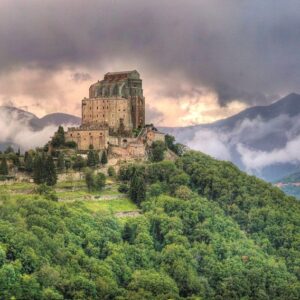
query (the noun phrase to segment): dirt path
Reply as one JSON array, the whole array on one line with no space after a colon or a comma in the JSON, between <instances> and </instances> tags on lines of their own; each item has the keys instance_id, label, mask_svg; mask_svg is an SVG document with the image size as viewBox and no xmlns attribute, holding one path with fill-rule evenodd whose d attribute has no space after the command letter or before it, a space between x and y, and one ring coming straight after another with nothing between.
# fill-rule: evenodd
<instances>
[{"instance_id":1,"label":"dirt path","mask_svg":"<svg viewBox=\"0 0 300 300\"><path fill-rule=\"evenodd\" d=\"M121 212L115 213L115 216L119 218L126 217L136 217L141 215L141 212L137 210L135 211L131 211Z\"/></svg>"},{"instance_id":2,"label":"dirt path","mask_svg":"<svg viewBox=\"0 0 300 300\"><path fill-rule=\"evenodd\" d=\"M98 195L100 196L87 195L80 198L71 199L73 198L69 197L71 198L61 198L57 201L62 202L67 202L84 201L105 201L109 200L109 201L121 199L125 199L127 196L124 194L117 194L115 195Z\"/></svg>"}]
</instances>

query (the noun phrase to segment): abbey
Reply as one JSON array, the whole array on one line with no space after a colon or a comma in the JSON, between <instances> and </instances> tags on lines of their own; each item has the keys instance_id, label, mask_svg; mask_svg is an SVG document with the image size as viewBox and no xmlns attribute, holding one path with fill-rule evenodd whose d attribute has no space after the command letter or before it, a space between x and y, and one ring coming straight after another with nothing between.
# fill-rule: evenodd
<instances>
[{"instance_id":1,"label":"abbey","mask_svg":"<svg viewBox=\"0 0 300 300\"><path fill-rule=\"evenodd\" d=\"M135 70L132 71L116 72L109 72L104 75L104 79L91 85L89 89L89 98L82 99L82 123L80 127L74 128L69 128L66 134L66 141L75 141L79 150L86 151L92 145L95 150L101 150L108 149L109 146L120 147L128 147L130 145L136 149L142 149L142 143L146 142L141 140L141 136L148 136L150 130L155 139L163 139L163 135L149 127L145 127L145 99L143 95L142 80L139 73ZM139 131L144 134L137 137L133 134Z\"/></svg>"}]
</instances>

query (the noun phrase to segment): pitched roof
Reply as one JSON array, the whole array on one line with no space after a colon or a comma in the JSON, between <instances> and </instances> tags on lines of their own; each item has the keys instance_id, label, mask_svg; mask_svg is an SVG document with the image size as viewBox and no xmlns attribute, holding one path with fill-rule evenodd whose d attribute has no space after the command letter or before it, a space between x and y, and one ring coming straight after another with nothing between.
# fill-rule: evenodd
<instances>
[{"instance_id":1,"label":"pitched roof","mask_svg":"<svg viewBox=\"0 0 300 300\"><path fill-rule=\"evenodd\" d=\"M129 74L134 72L138 72L136 70L132 70L130 71L125 71L113 72L109 72L104 75L120 75Z\"/></svg>"}]
</instances>

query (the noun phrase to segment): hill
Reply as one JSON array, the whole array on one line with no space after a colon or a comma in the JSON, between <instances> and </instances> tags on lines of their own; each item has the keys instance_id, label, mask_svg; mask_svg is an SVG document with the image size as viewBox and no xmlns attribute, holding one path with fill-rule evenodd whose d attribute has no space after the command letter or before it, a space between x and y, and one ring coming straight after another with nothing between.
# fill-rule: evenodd
<instances>
[{"instance_id":1,"label":"hill","mask_svg":"<svg viewBox=\"0 0 300 300\"><path fill-rule=\"evenodd\" d=\"M275 185L279 187L286 193L295 197L300 200L300 172L296 172L296 173L291 174L282 178L282 179L276 181L275 184Z\"/></svg>"},{"instance_id":2,"label":"hill","mask_svg":"<svg viewBox=\"0 0 300 300\"><path fill-rule=\"evenodd\" d=\"M269 184L242 172L231 163L214 160L208 156L197 152L188 152L175 162L167 161L153 163L125 164L120 168L117 185L128 186L132 189L137 177L146 186L147 194L141 205L142 214L136 217L120 219L112 212L91 209L90 201L73 191L71 197L75 197L78 201L55 202L35 193L33 189L16 193L16 187L3 187L0 194L0 294L3 299L117 299L243 299L300 299L300 253L299 249L300 203ZM61 197L66 197L60 185L57 190Z\"/></svg>"},{"instance_id":3,"label":"hill","mask_svg":"<svg viewBox=\"0 0 300 300\"><path fill-rule=\"evenodd\" d=\"M15 107L0 106L0 115L6 116L6 118L12 122L24 123L29 126L33 130L40 130L47 126L52 126L50 125L57 126L64 124L72 124L76 125L80 124L81 118L69 114L59 113L54 113L46 115L40 119L35 115L31 113Z\"/></svg>"},{"instance_id":4,"label":"hill","mask_svg":"<svg viewBox=\"0 0 300 300\"><path fill-rule=\"evenodd\" d=\"M20 147L23 150L40 146L45 144L53 134L59 125L76 126L80 123L80 118L72 115L59 113L55 113L39 118L35 115L29 112L13 107L1 106L0 109L0 151L2 151L10 145L14 146L16 149Z\"/></svg>"},{"instance_id":5,"label":"hill","mask_svg":"<svg viewBox=\"0 0 300 300\"><path fill-rule=\"evenodd\" d=\"M296 152L296 148L300 146L300 95L293 93L268 106L258 106L249 108L234 116L213 123L179 128L159 128L175 136L178 141L194 149L202 151L220 159L230 160L244 170L270 181L273 181L291 173L296 171L299 167L299 157Z\"/></svg>"},{"instance_id":6,"label":"hill","mask_svg":"<svg viewBox=\"0 0 300 300\"><path fill-rule=\"evenodd\" d=\"M75 126L81 125L80 124L81 122L81 118L69 114L59 113L51 113L53 114L49 114L39 119L40 126L47 127L45 126L53 125L58 127L59 125L66 124L71 124Z\"/></svg>"}]
</instances>

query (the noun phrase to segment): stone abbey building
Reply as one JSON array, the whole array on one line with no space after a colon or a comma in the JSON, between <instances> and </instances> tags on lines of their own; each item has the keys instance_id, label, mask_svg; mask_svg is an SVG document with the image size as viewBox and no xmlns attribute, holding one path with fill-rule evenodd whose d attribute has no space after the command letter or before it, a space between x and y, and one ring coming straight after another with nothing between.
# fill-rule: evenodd
<instances>
[{"instance_id":1,"label":"stone abbey building","mask_svg":"<svg viewBox=\"0 0 300 300\"><path fill-rule=\"evenodd\" d=\"M73 141L77 143L78 150L85 151L92 145L95 150L102 150L110 148L117 152L124 152L124 148L127 152L142 152L148 136L152 135L152 139L162 140L165 136L150 126L145 126L145 99L143 95L142 81L139 72L135 71L115 72L109 72L104 75L104 79L91 85L89 89L89 98L82 99L82 123L80 127L74 128L69 128L66 134L66 141ZM140 128L140 135L134 138L134 132Z\"/></svg>"}]
</instances>

